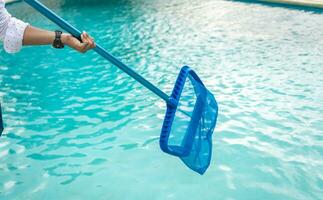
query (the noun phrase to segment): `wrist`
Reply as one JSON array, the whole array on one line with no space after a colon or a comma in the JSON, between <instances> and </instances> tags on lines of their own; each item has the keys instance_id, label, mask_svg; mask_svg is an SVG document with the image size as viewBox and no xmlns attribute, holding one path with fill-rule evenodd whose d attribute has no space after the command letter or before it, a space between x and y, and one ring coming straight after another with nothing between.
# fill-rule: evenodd
<instances>
[{"instance_id":1,"label":"wrist","mask_svg":"<svg viewBox=\"0 0 323 200\"><path fill-rule=\"evenodd\" d=\"M63 33L61 36L61 40L63 44L68 45L68 43L70 39L70 38L73 36L67 33Z\"/></svg>"},{"instance_id":2,"label":"wrist","mask_svg":"<svg viewBox=\"0 0 323 200\"><path fill-rule=\"evenodd\" d=\"M60 49L64 48L65 45L64 44L62 41L62 35L63 33L61 31L57 30L55 32L55 38L52 44L53 48Z\"/></svg>"}]
</instances>

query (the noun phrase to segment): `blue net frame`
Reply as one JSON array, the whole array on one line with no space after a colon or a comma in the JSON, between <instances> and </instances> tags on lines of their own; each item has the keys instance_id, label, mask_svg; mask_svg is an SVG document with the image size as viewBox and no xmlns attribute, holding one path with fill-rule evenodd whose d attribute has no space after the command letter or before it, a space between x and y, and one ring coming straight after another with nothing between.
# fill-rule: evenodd
<instances>
[{"instance_id":1,"label":"blue net frame","mask_svg":"<svg viewBox=\"0 0 323 200\"><path fill-rule=\"evenodd\" d=\"M218 110L218 105L212 93L208 91L196 73L187 66L184 66L181 70L179 74L171 96L171 99L176 106L168 105L161 133L160 144L161 149L166 153L179 157L189 168L202 175L206 171L210 164L212 153L212 135L217 122ZM191 99L180 99L186 86L188 88L188 81L194 89L194 103L189 105L191 112L188 113L180 109L180 105ZM184 113L186 116L186 123L182 131L175 131L172 134L172 130L184 125L179 123L177 119L178 113Z\"/></svg>"}]
</instances>

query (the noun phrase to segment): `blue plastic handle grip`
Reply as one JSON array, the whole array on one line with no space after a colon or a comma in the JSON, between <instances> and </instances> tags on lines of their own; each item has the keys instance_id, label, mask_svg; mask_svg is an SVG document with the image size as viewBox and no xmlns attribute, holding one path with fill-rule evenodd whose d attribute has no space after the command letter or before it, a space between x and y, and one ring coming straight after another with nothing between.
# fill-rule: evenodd
<instances>
[{"instance_id":1,"label":"blue plastic handle grip","mask_svg":"<svg viewBox=\"0 0 323 200\"><path fill-rule=\"evenodd\" d=\"M166 103L170 105L175 106L173 101L171 101L170 97L162 91L137 73L112 55L107 52L104 48L97 44L96 43L96 48L94 48L94 52L95 51L100 55L122 70L130 76L139 82L148 89L157 95L164 100L165 100ZM37 0L23 0L27 3L50 20L59 26L63 29L71 34L75 37L80 38L81 34L81 32L66 21Z\"/></svg>"}]
</instances>

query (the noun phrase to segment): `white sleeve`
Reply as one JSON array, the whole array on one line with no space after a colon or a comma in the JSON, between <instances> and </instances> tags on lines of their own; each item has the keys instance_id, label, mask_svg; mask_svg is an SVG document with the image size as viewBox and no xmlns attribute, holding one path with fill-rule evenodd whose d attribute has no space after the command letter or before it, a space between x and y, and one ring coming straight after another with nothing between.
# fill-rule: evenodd
<instances>
[{"instance_id":1,"label":"white sleeve","mask_svg":"<svg viewBox=\"0 0 323 200\"><path fill-rule=\"evenodd\" d=\"M5 35L4 42L4 49L9 53L14 53L19 52L22 46L22 44L24 33L25 30L28 25L29 24L25 23L22 21L13 17L11 17L9 23L8 22L8 27Z\"/></svg>"},{"instance_id":2,"label":"white sleeve","mask_svg":"<svg viewBox=\"0 0 323 200\"><path fill-rule=\"evenodd\" d=\"M1 1L0 4L0 38L4 43L4 49L9 53L14 53L19 52L22 46L22 44L24 32L28 24L22 21L11 16L4 7L4 3L3 6Z\"/></svg>"}]
</instances>

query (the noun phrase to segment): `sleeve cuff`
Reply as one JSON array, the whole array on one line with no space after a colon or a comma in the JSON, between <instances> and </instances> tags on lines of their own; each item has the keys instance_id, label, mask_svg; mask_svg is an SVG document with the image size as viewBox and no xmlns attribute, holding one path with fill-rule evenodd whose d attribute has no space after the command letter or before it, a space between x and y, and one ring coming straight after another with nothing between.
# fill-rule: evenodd
<instances>
[{"instance_id":1,"label":"sleeve cuff","mask_svg":"<svg viewBox=\"0 0 323 200\"><path fill-rule=\"evenodd\" d=\"M8 25L8 28L7 28L4 40L4 48L6 52L11 53L16 53L20 51L22 47L22 43L25 30L28 25L28 24L20 20L13 17L12 17Z\"/></svg>"}]
</instances>

